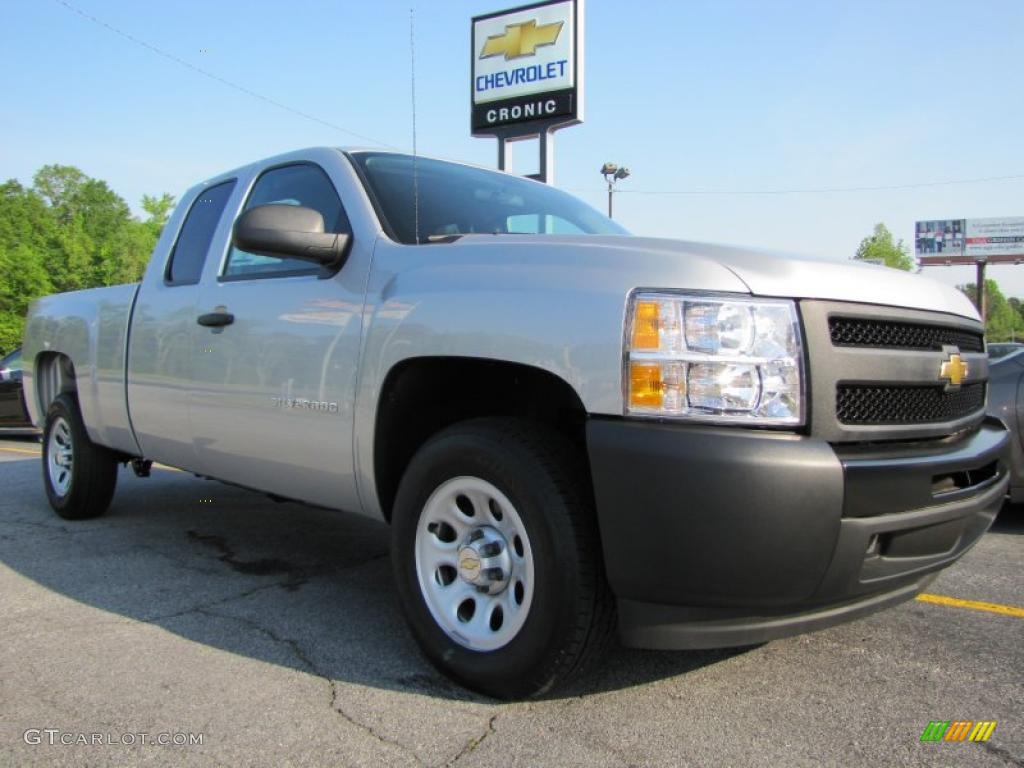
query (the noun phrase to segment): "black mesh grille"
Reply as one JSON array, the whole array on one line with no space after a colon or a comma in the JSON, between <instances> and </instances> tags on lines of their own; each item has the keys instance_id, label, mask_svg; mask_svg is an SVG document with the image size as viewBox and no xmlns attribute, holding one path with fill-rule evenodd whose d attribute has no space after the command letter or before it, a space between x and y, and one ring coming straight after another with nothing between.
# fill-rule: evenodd
<instances>
[{"instance_id":1,"label":"black mesh grille","mask_svg":"<svg viewBox=\"0 0 1024 768\"><path fill-rule=\"evenodd\" d=\"M975 332L943 326L861 318L831 317L828 322L833 345L884 348L893 348L927 350L940 350L943 345L954 345L964 352L982 352L984 347L982 334Z\"/></svg>"},{"instance_id":2,"label":"black mesh grille","mask_svg":"<svg viewBox=\"0 0 1024 768\"><path fill-rule=\"evenodd\" d=\"M900 386L838 385L837 390L836 415L839 422L846 424L916 424L951 421L976 413L984 407L986 383L980 382L966 385L957 390L945 391L943 386Z\"/></svg>"}]
</instances>

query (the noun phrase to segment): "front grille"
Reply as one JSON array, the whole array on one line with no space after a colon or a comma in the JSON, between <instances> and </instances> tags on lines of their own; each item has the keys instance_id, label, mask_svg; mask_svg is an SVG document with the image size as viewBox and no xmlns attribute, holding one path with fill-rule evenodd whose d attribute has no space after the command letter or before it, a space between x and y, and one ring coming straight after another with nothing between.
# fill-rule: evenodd
<instances>
[{"instance_id":1,"label":"front grille","mask_svg":"<svg viewBox=\"0 0 1024 768\"><path fill-rule=\"evenodd\" d=\"M907 322L848 317L829 317L829 327L832 343L837 346L845 346L926 350L941 350L944 345L955 345L963 352L983 352L984 346L982 334L950 327Z\"/></svg>"},{"instance_id":2,"label":"front grille","mask_svg":"<svg viewBox=\"0 0 1024 768\"><path fill-rule=\"evenodd\" d=\"M945 387L936 385L913 386L837 385L836 414L838 422L845 424L880 425L887 424L918 424L951 421L965 417L981 410L985 405L986 383L980 382L965 385L956 390L945 391Z\"/></svg>"}]
</instances>

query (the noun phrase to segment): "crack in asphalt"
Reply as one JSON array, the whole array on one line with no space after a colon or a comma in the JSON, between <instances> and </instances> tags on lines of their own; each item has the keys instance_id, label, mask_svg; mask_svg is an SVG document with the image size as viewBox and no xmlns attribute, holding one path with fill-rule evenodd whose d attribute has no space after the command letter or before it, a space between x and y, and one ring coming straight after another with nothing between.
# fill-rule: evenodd
<instances>
[{"instance_id":1,"label":"crack in asphalt","mask_svg":"<svg viewBox=\"0 0 1024 768\"><path fill-rule=\"evenodd\" d=\"M309 578L320 574L325 571L318 569L305 569L304 574L305 578L300 582L295 581L293 571L286 579L253 587L215 600L202 602L170 613L153 615L141 619L147 622L161 621L180 617L192 613L205 611L211 608L237 601L258 593L276 588L280 588L290 591L294 591L299 587L307 583ZM335 572L343 571L360 567L389 556L390 552L384 552L355 563L348 564L343 567L331 569ZM188 565L185 561L166 553L161 553L183 567L209 574L208 570Z\"/></svg>"},{"instance_id":2,"label":"crack in asphalt","mask_svg":"<svg viewBox=\"0 0 1024 768\"><path fill-rule=\"evenodd\" d=\"M220 613L202 608L195 611L205 616L233 620L264 634L280 645L287 647L300 664L310 674L321 679L327 684L330 695L329 705L332 711L341 716L346 722L371 736L381 743L397 748L405 755L414 759L418 765L427 766L415 751L396 741L381 734L371 726L361 722L343 710L338 703L339 694L336 681L321 671L305 652L296 640L278 635L277 633L249 618Z\"/></svg>"},{"instance_id":3,"label":"crack in asphalt","mask_svg":"<svg viewBox=\"0 0 1024 768\"><path fill-rule=\"evenodd\" d=\"M273 582L275 583L261 585L211 601L199 603L167 614L159 614L142 618L141 620L149 623L177 618L193 613L202 613L211 608L246 598L257 593L279 587L283 587L286 582Z\"/></svg>"},{"instance_id":4,"label":"crack in asphalt","mask_svg":"<svg viewBox=\"0 0 1024 768\"><path fill-rule=\"evenodd\" d=\"M10 519L5 521L5 525L22 525L37 528L41 528L48 531L64 534L74 534L83 532L92 529L81 529L73 530L64 525L57 524L57 525L22 519Z\"/></svg>"},{"instance_id":5,"label":"crack in asphalt","mask_svg":"<svg viewBox=\"0 0 1024 768\"><path fill-rule=\"evenodd\" d=\"M240 560L224 536L213 534L201 534L194 530L189 530L185 533L189 541L205 545L219 552L218 560L224 563L237 572L246 575L264 576L285 574L289 577L280 585L291 592L306 584L312 578L327 573L344 571L362 566L390 555L389 551L380 552L358 561L340 566L321 566L309 567L295 564L279 558L260 558L252 560Z\"/></svg>"},{"instance_id":6,"label":"crack in asphalt","mask_svg":"<svg viewBox=\"0 0 1024 768\"><path fill-rule=\"evenodd\" d=\"M490 717L487 723L485 730L478 736L470 738L460 751L447 762L446 766L450 768L463 758L467 756L477 749L488 737L495 733L495 729L494 725L499 715L495 714Z\"/></svg>"},{"instance_id":7,"label":"crack in asphalt","mask_svg":"<svg viewBox=\"0 0 1024 768\"><path fill-rule=\"evenodd\" d=\"M396 747L415 760L418 765L427 766L423 759L413 750L398 742L388 738L376 731L373 727L359 721L344 710L338 702L339 696L338 686L335 680L319 672L312 665L310 671L323 679L328 683L331 696L330 706L333 711L349 723L372 736L382 743Z\"/></svg>"},{"instance_id":8,"label":"crack in asphalt","mask_svg":"<svg viewBox=\"0 0 1024 768\"><path fill-rule=\"evenodd\" d=\"M237 572L247 575L254 575L261 576L287 574L289 578L286 588L295 589L307 582L310 574L303 568L281 559L275 558L260 558L253 560L239 560L233 549L227 542L225 537L214 534L201 534L193 530L189 530L185 533L189 541L209 546L220 553L218 559Z\"/></svg>"}]
</instances>

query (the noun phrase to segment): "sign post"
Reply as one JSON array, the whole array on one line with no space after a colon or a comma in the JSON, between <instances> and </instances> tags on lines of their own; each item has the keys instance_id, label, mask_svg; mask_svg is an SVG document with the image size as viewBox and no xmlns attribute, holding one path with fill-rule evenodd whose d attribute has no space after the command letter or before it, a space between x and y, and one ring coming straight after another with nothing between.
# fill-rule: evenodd
<instances>
[{"instance_id":1,"label":"sign post","mask_svg":"<svg viewBox=\"0 0 1024 768\"><path fill-rule=\"evenodd\" d=\"M495 137L498 141L498 168L507 169L510 142L539 137L539 180L551 184L554 179L554 130L583 122L583 0L547 0L542 2L475 17L471 26L471 132L474 137Z\"/></svg>"},{"instance_id":2,"label":"sign post","mask_svg":"<svg viewBox=\"0 0 1024 768\"><path fill-rule=\"evenodd\" d=\"M976 305L983 322L986 318L985 294L984 289L986 268L988 264L1021 264L1024 260L1024 217L918 221L915 227L915 253L921 266L976 265Z\"/></svg>"}]
</instances>

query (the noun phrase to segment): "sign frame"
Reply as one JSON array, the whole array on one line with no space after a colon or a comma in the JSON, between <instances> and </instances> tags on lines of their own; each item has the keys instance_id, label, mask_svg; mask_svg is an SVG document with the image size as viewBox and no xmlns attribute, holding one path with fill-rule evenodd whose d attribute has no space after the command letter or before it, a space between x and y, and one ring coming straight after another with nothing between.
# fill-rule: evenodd
<instances>
[{"instance_id":1,"label":"sign frame","mask_svg":"<svg viewBox=\"0 0 1024 768\"><path fill-rule=\"evenodd\" d=\"M496 137L499 141L499 166L504 166L504 142L540 137L543 145L548 134L559 128L582 123L584 118L583 26L584 0L543 0L472 17L470 27L470 123L471 135L475 137ZM559 4L572 3L572 58L573 84L570 88L561 87L553 90L491 102L484 105L475 104L475 69L479 54L479 46L476 40L476 26L478 22ZM480 108L491 109L511 106L508 102L528 100L539 102L553 98L569 99L570 105L568 112L534 119L524 119L492 126L482 125L474 117L475 112Z\"/></svg>"}]
</instances>

